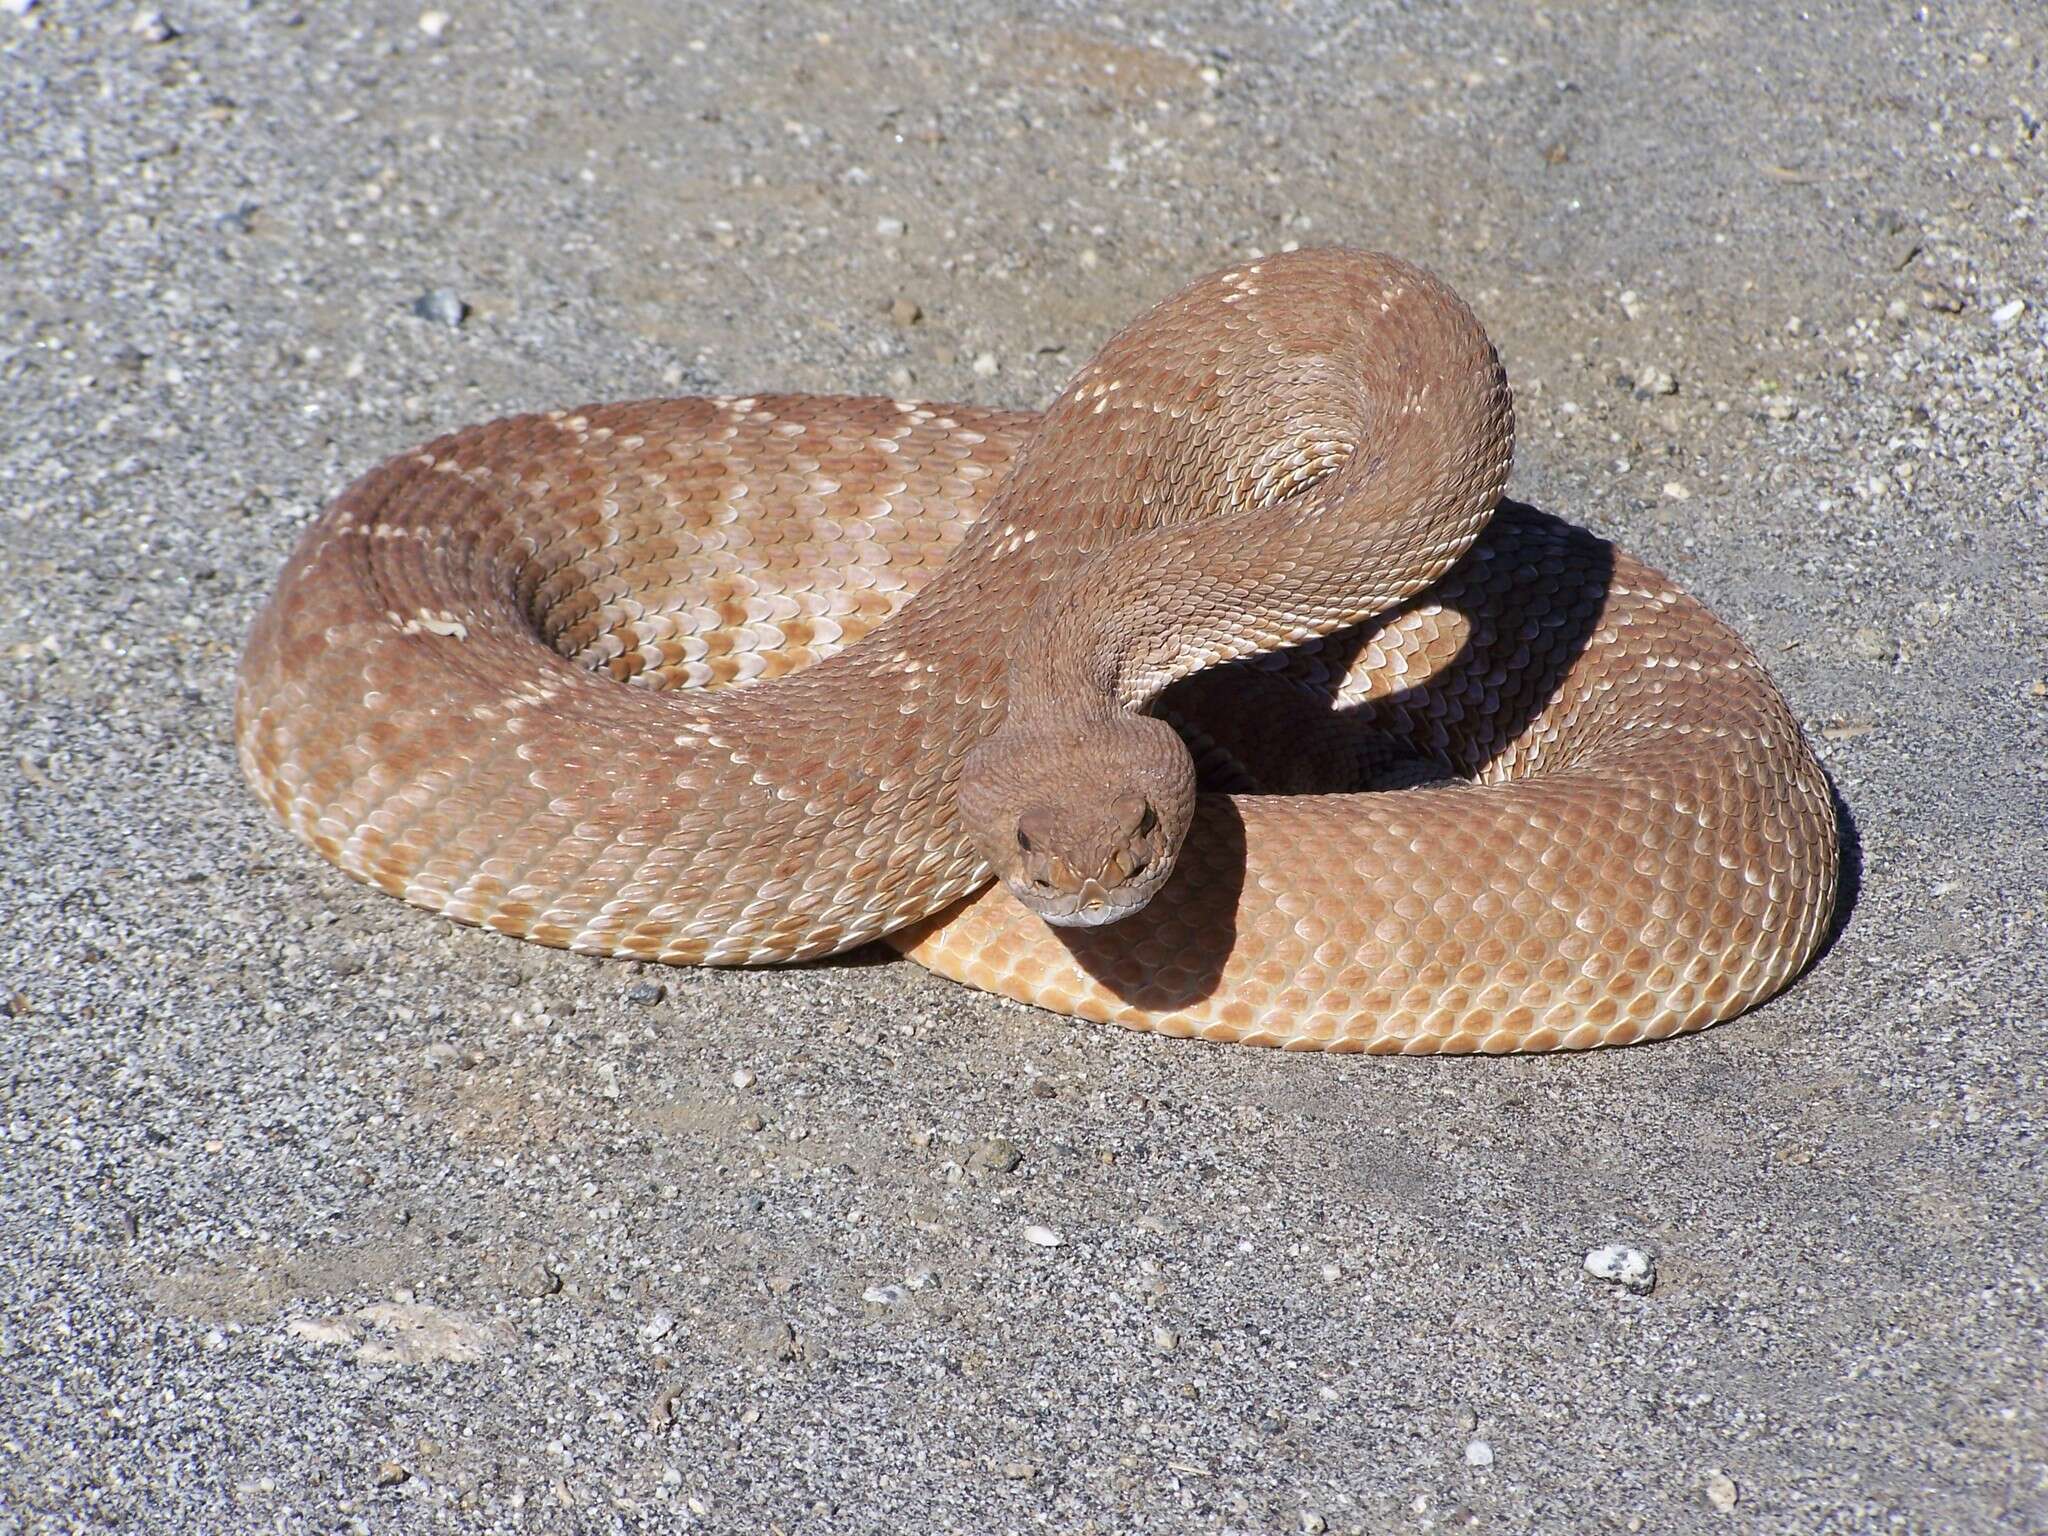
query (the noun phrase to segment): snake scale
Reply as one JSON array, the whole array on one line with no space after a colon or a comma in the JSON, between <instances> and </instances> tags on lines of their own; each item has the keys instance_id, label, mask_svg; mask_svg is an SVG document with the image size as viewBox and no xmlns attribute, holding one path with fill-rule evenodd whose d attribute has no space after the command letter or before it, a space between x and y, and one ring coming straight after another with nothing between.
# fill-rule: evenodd
<instances>
[{"instance_id":1,"label":"snake scale","mask_svg":"<svg viewBox=\"0 0 2048 1536\"><path fill-rule=\"evenodd\" d=\"M295 833L354 877L462 921L580 951L696 965L802 960L882 937L944 975L1071 1015L1175 1034L1303 1048L1415 1052L1547 1050L1660 1038L1727 1018L1781 990L1817 951L1834 906L1838 830L1827 780L1757 658L1697 601L1601 539L1502 497L1513 450L1512 402L1498 357L1465 304L1422 269L1375 253L1320 249L1269 257L1201 278L1114 336L1041 416L961 405L797 395L643 401L524 416L456 432L369 471L307 528L248 639L238 702L238 749L249 782Z\"/></svg>"}]
</instances>

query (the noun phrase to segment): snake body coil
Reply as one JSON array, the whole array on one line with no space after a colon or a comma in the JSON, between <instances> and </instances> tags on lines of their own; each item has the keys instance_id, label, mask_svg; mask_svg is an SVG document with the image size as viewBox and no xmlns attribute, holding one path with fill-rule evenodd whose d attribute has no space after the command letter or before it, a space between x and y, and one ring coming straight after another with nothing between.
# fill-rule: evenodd
<instances>
[{"instance_id":1,"label":"snake body coil","mask_svg":"<svg viewBox=\"0 0 2048 1536\"><path fill-rule=\"evenodd\" d=\"M882 935L943 974L1079 1016L1176 1033L1319 1049L1531 1051L1655 1038L1727 1018L1785 986L1818 948L1834 903L1837 829L1825 778L1756 658L1698 603L1599 539L1500 498L1513 443L1505 378L1470 311L1426 272L1379 255L1314 250L1205 277L1116 336L1043 415L861 398L779 396L639 402L511 419L457 433L373 469L308 528L249 639L238 706L238 746L249 781L295 832L351 874L424 907L550 945L681 963L754 963L824 955Z\"/></svg>"}]
</instances>

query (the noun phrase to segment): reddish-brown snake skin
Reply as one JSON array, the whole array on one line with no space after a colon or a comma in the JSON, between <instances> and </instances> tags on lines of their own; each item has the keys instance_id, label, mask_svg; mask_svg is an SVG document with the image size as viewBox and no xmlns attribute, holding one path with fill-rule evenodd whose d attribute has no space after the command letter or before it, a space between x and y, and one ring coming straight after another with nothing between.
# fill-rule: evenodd
<instances>
[{"instance_id":1,"label":"reddish-brown snake skin","mask_svg":"<svg viewBox=\"0 0 2048 1536\"><path fill-rule=\"evenodd\" d=\"M1756 657L1699 603L1600 539L1500 498L1514 435L1505 377L1471 313L1433 277L1391 258L1334 249L1271 257L1200 279L1111 340L1043 415L867 398L791 396L647 401L514 418L452 434L370 471L306 530L250 636L238 700L239 755L250 782L295 833L351 874L422 907L555 946L680 963L754 963L828 954L882 935L940 973L1065 1013L1176 1034L1304 1048L1418 1052L1541 1050L1655 1039L1727 1018L1779 991L1816 952L1834 907L1838 832L1827 781ZM1031 640L1078 636L1087 654L1020 659L1048 677L1089 679L1180 726L1210 787L1166 886L1136 914L1097 928L1050 928L990 880L955 804L962 758L1004 720L1011 640L1036 612Z\"/></svg>"}]
</instances>

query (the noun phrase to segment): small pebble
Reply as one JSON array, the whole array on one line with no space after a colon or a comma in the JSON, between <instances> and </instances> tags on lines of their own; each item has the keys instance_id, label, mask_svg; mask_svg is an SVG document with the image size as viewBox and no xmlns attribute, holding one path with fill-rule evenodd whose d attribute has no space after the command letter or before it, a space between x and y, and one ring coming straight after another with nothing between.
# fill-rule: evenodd
<instances>
[{"instance_id":1,"label":"small pebble","mask_svg":"<svg viewBox=\"0 0 2048 1536\"><path fill-rule=\"evenodd\" d=\"M985 350L975 358L972 364L972 370L979 378L992 378L999 370L1000 365L994 353Z\"/></svg>"},{"instance_id":2,"label":"small pebble","mask_svg":"<svg viewBox=\"0 0 2048 1536\"><path fill-rule=\"evenodd\" d=\"M438 10L429 10L420 14L417 21L418 29L431 40L438 41L443 37L451 23L451 18L446 12Z\"/></svg>"},{"instance_id":3,"label":"small pebble","mask_svg":"<svg viewBox=\"0 0 2048 1536\"><path fill-rule=\"evenodd\" d=\"M900 327L907 328L915 324L923 318L923 310L915 301L905 296L899 296L891 303L889 312L893 323Z\"/></svg>"},{"instance_id":4,"label":"small pebble","mask_svg":"<svg viewBox=\"0 0 2048 1536\"><path fill-rule=\"evenodd\" d=\"M1717 1469L1708 1471L1705 1484L1705 1491L1709 1504L1723 1514L1733 1512L1739 1500L1739 1489L1735 1482L1726 1473Z\"/></svg>"},{"instance_id":5,"label":"small pebble","mask_svg":"<svg viewBox=\"0 0 2048 1536\"><path fill-rule=\"evenodd\" d=\"M373 1475L374 1485L380 1488L395 1487L407 1481L411 1475L409 1469L397 1462L388 1460L379 1464Z\"/></svg>"},{"instance_id":6,"label":"small pebble","mask_svg":"<svg viewBox=\"0 0 2048 1536\"><path fill-rule=\"evenodd\" d=\"M1591 1250L1584 1257L1584 1267L1586 1272L1602 1280L1619 1285L1633 1292L1647 1293L1653 1289L1655 1282L1654 1264L1649 1255L1642 1250L1623 1245L1615 1244Z\"/></svg>"},{"instance_id":7,"label":"small pebble","mask_svg":"<svg viewBox=\"0 0 2048 1536\"><path fill-rule=\"evenodd\" d=\"M1633 392L1639 398L1675 395L1678 391L1678 382L1672 373L1655 365L1638 368L1633 377Z\"/></svg>"},{"instance_id":8,"label":"small pebble","mask_svg":"<svg viewBox=\"0 0 2048 1536\"><path fill-rule=\"evenodd\" d=\"M1882 663L1890 663L1897 659L1899 652L1898 641L1875 626L1861 626L1850 636L1850 646L1853 652L1862 659Z\"/></svg>"},{"instance_id":9,"label":"small pebble","mask_svg":"<svg viewBox=\"0 0 2048 1536\"><path fill-rule=\"evenodd\" d=\"M1155 1353L1164 1355L1173 1353L1178 1348L1179 1338L1177 1332L1164 1326L1155 1326L1152 1331L1151 1346Z\"/></svg>"},{"instance_id":10,"label":"small pebble","mask_svg":"<svg viewBox=\"0 0 2048 1536\"><path fill-rule=\"evenodd\" d=\"M730 1080L733 1088L740 1091L744 1091L753 1087L757 1081L757 1075L749 1069L742 1067L732 1072Z\"/></svg>"},{"instance_id":11,"label":"small pebble","mask_svg":"<svg viewBox=\"0 0 2048 1536\"><path fill-rule=\"evenodd\" d=\"M1638 294L1633 290L1624 290L1618 297L1617 303L1631 321L1639 319L1646 307Z\"/></svg>"},{"instance_id":12,"label":"small pebble","mask_svg":"<svg viewBox=\"0 0 2048 1536\"><path fill-rule=\"evenodd\" d=\"M1011 1141L1002 1137L990 1137L978 1144L968 1156L967 1165L970 1170L981 1172L1008 1173L1017 1168L1022 1160L1021 1153Z\"/></svg>"},{"instance_id":13,"label":"small pebble","mask_svg":"<svg viewBox=\"0 0 2048 1536\"><path fill-rule=\"evenodd\" d=\"M904 1285L891 1283L867 1287L862 1294L862 1299L869 1304L886 1307L900 1306L908 1300L908 1291Z\"/></svg>"},{"instance_id":14,"label":"small pebble","mask_svg":"<svg viewBox=\"0 0 2048 1536\"><path fill-rule=\"evenodd\" d=\"M674 1330L675 1322L672 1314L664 1309L653 1314L639 1330L640 1337L644 1340L652 1342L664 1338Z\"/></svg>"},{"instance_id":15,"label":"small pebble","mask_svg":"<svg viewBox=\"0 0 2048 1536\"><path fill-rule=\"evenodd\" d=\"M536 1262L522 1270L515 1282L515 1287L520 1294L531 1298L538 1299L559 1293L562 1288L562 1282L559 1276L544 1263Z\"/></svg>"},{"instance_id":16,"label":"small pebble","mask_svg":"<svg viewBox=\"0 0 2048 1536\"><path fill-rule=\"evenodd\" d=\"M675 1386L666 1386L659 1391L650 1402L646 1417L648 1427L652 1430L659 1431L673 1424L675 1417L675 1402L678 1392Z\"/></svg>"},{"instance_id":17,"label":"small pebble","mask_svg":"<svg viewBox=\"0 0 2048 1536\"><path fill-rule=\"evenodd\" d=\"M1669 499L1677 501L1689 500L1692 494L1689 488L1680 482L1672 481L1664 484L1662 488L1663 494Z\"/></svg>"},{"instance_id":18,"label":"small pebble","mask_svg":"<svg viewBox=\"0 0 2048 1536\"><path fill-rule=\"evenodd\" d=\"M1476 1469L1490 1468L1494 1462L1494 1454L1489 1444L1485 1440L1473 1439L1466 1446L1464 1452L1464 1461L1467 1466Z\"/></svg>"},{"instance_id":19,"label":"small pebble","mask_svg":"<svg viewBox=\"0 0 2048 1536\"><path fill-rule=\"evenodd\" d=\"M147 43L159 44L170 41L178 35L176 29L168 23L159 9L144 9L136 13L130 24L129 31Z\"/></svg>"},{"instance_id":20,"label":"small pebble","mask_svg":"<svg viewBox=\"0 0 2048 1536\"><path fill-rule=\"evenodd\" d=\"M451 289L437 288L424 293L415 299L411 307L416 316L431 323L451 328L460 328L470 313L469 305Z\"/></svg>"},{"instance_id":21,"label":"small pebble","mask_svg":"<svg viewBox=\"0 0 2048 1536\"><path fill-rule=\"evenodd\" d=\"M764 1129L765 1122L762 1116L756 1112L751 1112L740 1120L741 1128L750 1134L757 1133Z\"/></svg>"},{"instance_id":22,"label":"small pebble","mask_svg":"<svg viewBox=\"0 0 2048 1536\"><path fill-rule=\"evenodd\" d=\"M745 1341L747 1349L756 1356L774 1362L792 1361L798 1353L794 1332L786 1322L776 1318L762 1318L748 1330Z\"/></svg>"},{"instance_id":23,"label":"small pebble","mask_svg":"<svg viewBox=\"0 0 2048 1536\"><path fill-rule=\"evenodd\" d=\"M1799 413L1800 408L1797 402L1781 397L1774 397L1764 402L1763 413L1772 420L1787 421L1794 419Z\"/></svg>"},{"instance_id":24,"label":"small pebble","mask_svg":"<svg viewBox=\"0 0 2048 1536\"><path fill-rule=\"evenodd\" d=\"M1026 1241L1032 1245L1047 1248L1059 1247L1063 1242L1062 1236L1051 1228L1035 1224L1025 1227L1023 1234Z\"/></svg>"},{"instance_id":25,"label":"small pebble","mask_svg":"<svg viewBox=\"0 0 2048 1536\"><path fill-rule=\"evenodd\" d=\"M624 1000L630 1003L640 1005L651 1005L662 1001L665 995L665 988L661 983L649 981L640 981L626 988L623 994Z\"/></svg>"},{"instance_id":26,"label":"small pebble","mask_svg":"<svg viewBox=\"0 0 2048 1536\"><path fill-rule=\"evenodd\" d=\"M1004 1464L1001 1470L1003 1476L1007 1479L1019 1481L1028 1481L1036 1476L1036 1468L1032 1463L1021 1461L1013 1461Z\"/></svg>"},{"instance_id":27,"label":"small pebble","mask_svg":"<svg viewBox=\"0 0 2048 1536\"><path fill-rule=\"evenodd\" d=\"M2016 298L1999 306L1991 312L1990 320L1994 328L2001 331L2009 328L2017 322L2026 310L2026 302L2022 299Z\"/></svg>"},{"instance_id":28,"label":"small pebble","mask_svg":"<svg viewBox=\"0 0 2048 1536\"><path fill-rule=\"evenodd\" d=\"M1305 1510L1299 1516L1299 1528L1307 1536L1321 1536L1328 1528L1326 1519L1320 1512Z\"/></svg>"},{"instance_id":29,"label":"small pebble","mask_svg":"<svg viewBox=\"0 0 2048 1536\"><path fill-rule=\"evenodd\" d=\"M886 216L876 219L875 230L878 235L887 239L899 238L905 234L906 228L904 221L895 217Z\"/></svg>"}]
</instances>

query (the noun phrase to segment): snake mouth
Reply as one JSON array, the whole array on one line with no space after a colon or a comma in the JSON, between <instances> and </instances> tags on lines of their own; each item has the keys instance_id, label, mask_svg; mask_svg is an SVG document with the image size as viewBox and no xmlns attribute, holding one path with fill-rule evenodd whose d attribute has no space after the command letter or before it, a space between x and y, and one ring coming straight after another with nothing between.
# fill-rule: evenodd
<instances>
[{"instance_id":1,"label":"snake mouth","mask_svg":"<svg viewBox=\"0 0 2048 1536\"><path fill-rule=\"evenodd\" d=\"M1053 927L1070 928L1090 928L1107 926L1116 922L1136 909L1131 907L1112 908L1104 907L1082 909L1061 915L1041 914L1043 920Z\"/></svg>"},{"instance_id":2,"label":"snake mouth","mask_svg":"<svg viewBox=\"0 0 2048 1536\"><path fill-rule=\"evenodd\" d=\"M1009 877L1003 882L1020 903L1052 927L1098 927L1112 924L1143 909L1171 873L1172 859L1152 862L1132 879L1109 886L1096 879L1084 880L1073 890L1056 890L1027 876Z\"/></svg>"}]
</instances>

